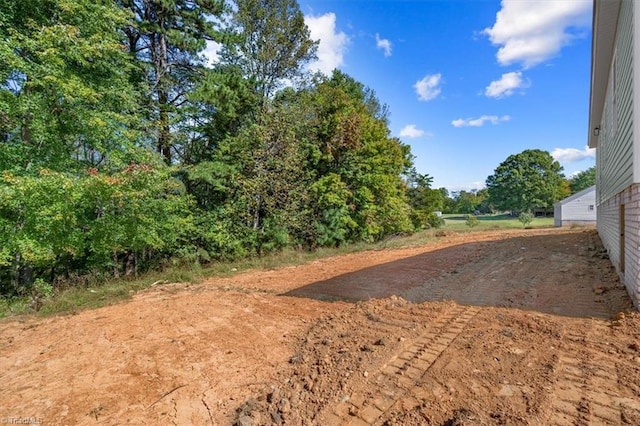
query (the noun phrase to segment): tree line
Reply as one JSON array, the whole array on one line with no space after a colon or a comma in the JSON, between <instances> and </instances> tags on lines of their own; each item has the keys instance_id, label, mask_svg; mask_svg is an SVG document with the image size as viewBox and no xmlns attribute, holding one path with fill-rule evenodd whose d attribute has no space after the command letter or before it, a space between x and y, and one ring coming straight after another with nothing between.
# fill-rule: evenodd
<instances>
[{"instance_id":1,"label":"tree line","mask_svg":"<svg viewBox=\"0 0 640 426\"><path fill-rule=\"evenodd\" d=\"M330 76L308 74L305 66L314 59L318 43L312 40L296 0L236 0L232 3L215 0L0 0L0 162L0 291L4 296L24 292L36 279L56 285L76 276L127 276L174 261L199 262L262 254L289 246L311 249L357 241L375 241L391 234L410 232L428 225L417 217L408 200L406 178L414 164L409 147L390 135L387 110L371 89L336 69ZM218 60L213 65L202 55L208 41L219 45Z\"/></svg>"},{"instance_id":2,"label":"tree line","mask_svg":"<svg viewBox=\"0 0 640 426\"><path fill-rule=\"evenodd\" d=\"M329 76L308 73L305 68L315 57L318 42L312 40L296 0L57 0L0 0L0 257L0 295L8 296L28 292L35 281L58 285L79 277L127 276L176 262L198 263L263 254L286 247L310 249L359 241L376 241L387 236L441 225L434 211L449 210L449 194L443 189L431 189L432 177L416 173L410 148L390 134L387 109L371 89L337 69ZM477 209L485 200L483 191L471 194L457 193L456 209ZM214 64L202 54L209 42L220 47Z\"/></svg>"},{"instance_id":3,"label":"tree line","mask_svg":"<svg viewBox=\"0 0 640 426\"><path fill-rule=\"evenodd\" d=\"M510 156L497 167L492 175L487 178L485 187L481 189L463 190L449 192L446 188L430 188L431 179L422 191L426 194L419 198L414 196L409 199L428 204L431 211L436 210L444 213L465 214L485 214L497 212L530 212L537 208L551 210L557 201L596 184L596 167L591 167L568 178L564 176L562 166L546 151L535 149L524 151Z\"/></svg>"}]
</instances>

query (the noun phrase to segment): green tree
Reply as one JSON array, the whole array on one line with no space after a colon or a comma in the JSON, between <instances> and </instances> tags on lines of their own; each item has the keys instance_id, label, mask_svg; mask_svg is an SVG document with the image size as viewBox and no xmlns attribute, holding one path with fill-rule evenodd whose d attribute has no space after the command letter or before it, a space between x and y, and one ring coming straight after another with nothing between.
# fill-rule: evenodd
<instances>
[{"instance_id":1,"label":"green tree","mask_svg":"<svg viewBox=\"0 0 640 426\"><path fill-rule=\"evenodd\" d=\"M81 175L41 169L37 175L20 176L6 171L0 177L0 280L2 293L9 294L29 285L38 277L50 281L73 272L105 272L116 275L128 275L157 264L168 255L188 255L194 251L189 241L195 230L192 214L192 202L180 181L170 177L172 170L162 165L131 164L123 170L113 173L103 173L94 168Z\"/></svg>"},{"instance_id":2,"label":"green tree","mask_svg":"<svg viewBox=\"0 0 640 426\"><path fill-rule=\"evenodd\" d=\"M218 194L224 207L236 212L234 229L240 229L244 246L249 250L259 247L265 248L266 238L277 237L278 241L302 244L307 246L334 245L357 240L373 240L395 232L406 232L412 229L409 219L410 209L406 197L406 185L401 176L411 165L410 148L391 136L382 109L371 91L344 73L337 72L330 78L315 78L314 84L299 90L291 88L279 92L259 114L259 119L252 124L246 124L237 136L222 141L212 160L213 169L234 174L214 181L218 189L211 187L212 193Z\"/></svg>"},{"instance_id":3,"label":"green tree","mask_svg":"<svg viewBox=\"0 0 640 426\"><path fill-rule=\"evenodd\" d=\"M206 74L205 59L202 54L208 41L219 41L223 37L216 23L220 18L224 9L223 0L118 0L119 4L131 13L135 20L122 28L126 35L128 51L138 61L140 72L131 78L137 81L145 97L145 111L151 124L150 142L165 159L167 164L171 164L176 154L180 157L184 155L185 144L189 140L193 122L198 116L197 105L193 105L190 95L199 85Z\"/></svg>"},{"instance_id":4,"label":"green tree","mask_svg":"<svg viewBox=\"0 0 640 426\"><path fill-rule=\"evenodd\" d=\"M449 192L446 188L442 188L439 190L441 190L444 196L443 209L443 213L448 213L448 214L457 212L456 211L456 202L454 197L456 193L456 192L449 193Z\"/></svg>"},{"instance_id":5,"label":"green tree","mask_svg":"<svg viewBox=\"0 0 640 426\"><path fill-rule=\"evenodd\" d=\"M123 39L119 29L127 24L127 16L110 1L70 0L28 0L24 1L0 0L0 131L0 170L36 171L41 167L58 170L78 169L84 167L104 167L113 162L122 164L132 160L130 147L137 135L131 131L131 124L136 118L137 94L128 80L131 69L129 57L122 49Z\"/></svg>"},{"instance_id":6,"label":"green tree","mask_svg":"<svg viewBox=\"0 0 640 426\"><path fill-rule=\"evenodd\" d=\"M468 191L462 190L453 193L454 205L454 213L470 214L480 210L481 206L485 199L486 193L481 191L475 190Z\"/></svg>"},{"instance_id":7,"label":"green tree","mask_svg":"<svg viewBox=\"0 0 640 426\"><path fill-rule=\"evenodd\" d=\"M342 180L340 176L334 173L331 173L323 177L313 184L312 189L312 197L316 211L313 213L316 218L314 224L317 235L317 244L321 246L336 246L346 241L350 234L356 229L358 225L351 216L349 207L353 201L353 194Z\"/></svg>"},{"instance_id":8,"label":"green tree","mask_svg":"<svg viewBox=\"0 0 640 426\"><path fill-rule=\"evenodd\" d=\"M234 43L226 44L221 55L223 63L238 65L243 71L245 76L255 84L255 90L264 104L284 82L293 80L301 75L304 65L315 58L317 43L312 41L302 13L296 0L234 0L235 5L231 20L231 30L235 33Z\"/></svg>"},{"instance_id":9,"label":"green tree","mask_svg":"<svg viewBox=\"0 0 640 426\"><path fill-rule=\"evenodd\" d=\"M205 75L190 97L202 111L197 128L197 138L184 151L183 162L190 165L186 168L188 190L195 195L202 212L202 242L213 255L233 256L245 252L263 252L290 244L315 240L308 200L313 183L308 177L311 173L306 157L306 144L302 140L310 122L300 109L309 107L293 89L287 89L275 96L283 82L292 80L301 75L304 64L314 56L316 44L309 39L309 33L297 3L289 0L264 1L238 0L228 10L228 36L221 50L219 63ZM234 248L227 253L224 245Z\"/></svg>"},{"instance_id":10,"label":"green tree","mask_svg":"<svg viewBox=\"0 0 640 426\"><path fill-rule=\"evenodd\" d=\"M525 211L531 211L534 207L551 208L555 202L568 195L561 166L548 152L534 149L510 156L496 168L494 174L488 177L486 183L490 201L498 210Z\"/></svg>"},{"instance_id":11,"label":"green tree","mask_svg":"<svg viewBox=\"0 0 640 426\"><path fill-rule=\"evenodd\" d=\"M213 213L206 216L213 221L219 221L223 215L230 217L223 221L224 229L212 223L208 225L217 228L224 235L237 235L242 242L243 249L249 252L263 252L295 243L305 243L312 238L309 199L313 187L307 163L305 150L301 140L307 125L297 103L276 99L269 108L259 112L259 119L255 122L244 123L236 135L229 135L218 143L218 148L211 153L211 160L188 167L188 185L196 196L200 207ZM215 257L222 248L209 232L207 239L214 244L207 248Z\"/></svg>"},{"instance_id":12,"label":"green tree","mask_svg":"<svg viewBox=\"0 0 640 426\"><path fill-rule=\"evenodd\" d=\"M580 172L575 175L569 180L569 184L572 194L576 193L587 188L596 184L596 169L594 165L586 170Z\"/></svg>"},{"instance_id":13,"label":"green tree","mask_svg":"<svg viewBox=\"0 0 640 426\"><path fill-rule=\"evenodd\" d=\"M481 203L477 206L477 210L484 214L493 213L494 209L489 197L488 188L482 188L476 192L477 199Z\"/></svg>"},{"instance_id":14,"label":"green tree","mask_svg":"<svg viewBox=\"0 0 640 426\"><path fill-rule=\"evenodd\" d=\"M419 226L438 226L442 222L432 212L441 209L447 190L431 188L431 177L414 173L412 182L405 180L413 165L409 146L390 135L387 108L376 97L374 91L338 70L330 77L305 75L303 66L314 56L317 43L311 41L298 5L294 0L238 0L225 10L222 0L0 0L0 259L0 293L46 296L60 280L91 274L106 276L130 275L177 258L194 261L259 254L287 246L333 246L354 241L371 241L396 233L412 232L415 211L426 213ZM222 41L221 61L210 68L201 56L206 41Z\"/></svg>"},{"instance_id":15,"label":"green tree","mask_svg":"<svg viewBox=\"0 0 640 426\"><path fill-rule=\"evenodd\" d=\"M182 155L183 164L196 164L200 162L212 160L221 142L228 138L236 137L245 126L255 122L261 106L261 100L255 90L255 86L250 79L246 78L238 65L217 64L214 69L208 70L199 83L189 95L192 105L197 108L197 113L193 117L189 143L185 145Z\"/></svg>"},{"instance_id":16,"label":"green tree","mask_svg":"<svg viewBox=\"0 0 640 426\"><path fill-rule=\"evenodd\" d=\"M192 202L180 182L171 176L177 172L157 164L155 155L138 147L141 139L140 122L145 121L140 112L140 96L132 82L136 67L125 48L126 38L122 30L132 24L127 13L108 0L27 0L23 2L0 0L0 106L0 280L3 293L19 291L37 280L51 282L74 273L129 274L172 256L186 256L194 253L190 240L193 232Z\"/></svg>"},{"instance_id":17,"label":"green tree","mask_svg":"<svg viewBox=\"0 0 640 426\"><path fill-rule=\"evenodd\" d=\"M421 229L427 227L433 227L434 223L439 223L438 218L434 213L437 211L442 211L444 206L445 194L442 189L434 189L430 187L434 179L427 174L422 175L416 172L415 168L412 168L407 176L407 193L409 204L412 208L412 221L416 229Z\"/></svg>"},{"instance_id":18,"label":"green tree","mask_svg":"<svg viewBox=\"0 0 640 426\"><path fill-rule=\"evenodd\" d=\"M377 99L374 92L344 73L335 70L330 78L321 80L310 92L313 108L309 115L312 125L307 134L309 141L309 164L318 178L330 173L338 174L353 194L353 199L349 208L351 217L358 225L349 238L353 240L373 240L395 232L406 232L412 229L410 218L411 209L406 199L406 184L401 176L407 174L412 166L412 158L409 147L401 143L398 139L390 137L390 131L387 124L386 109Z\"/></svg>"}]
</instances>

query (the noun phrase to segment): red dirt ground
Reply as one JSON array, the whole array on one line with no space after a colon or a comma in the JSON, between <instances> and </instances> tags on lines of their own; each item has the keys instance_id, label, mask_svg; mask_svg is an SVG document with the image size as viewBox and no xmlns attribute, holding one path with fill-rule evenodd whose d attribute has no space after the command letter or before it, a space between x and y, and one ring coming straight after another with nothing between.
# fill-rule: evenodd
<instances>
[{"instance_id":1,"label":"red dirt ground","mask_svg":"<svg viewBox=\"0 0 640 426\"><path fill-rule=\"evenodd\" d=\"M416 248L370 251L316 261L302 266L244 273L227 279L213 279L198 285L172 284L141 292L128 302L71 315L44 319L25 317L4 319L0 324L0 417L5 421L30 419L49 424L215 424L492 425L496 424L561 425L640 424L640 320L603 251L595 231L551 229L458 234L441 238L437 243Z\"/></svg>"}]
</instances>

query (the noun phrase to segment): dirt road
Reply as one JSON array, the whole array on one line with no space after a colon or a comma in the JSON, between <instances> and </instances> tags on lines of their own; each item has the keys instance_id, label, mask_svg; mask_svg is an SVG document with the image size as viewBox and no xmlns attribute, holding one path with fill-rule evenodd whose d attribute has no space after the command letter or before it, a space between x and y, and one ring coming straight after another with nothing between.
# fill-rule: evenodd
<instances>
[{"instance_id":1,"label":"dirt road","mask_svg":"<svg viewBox=\"0 0 640 426\"><path fill-rule=\"evenodd\" d=\"M640 322L605 255L594 231L552 229L451 235L425 247L359 253L271 271L256 271L192 286L177 284L141 292L129 302L64 317L11 319L0 322L0 418L36 419L48 424L355 424L435 424L439 425L548 424L640 424Z\"/></svg>"}]
</instances>

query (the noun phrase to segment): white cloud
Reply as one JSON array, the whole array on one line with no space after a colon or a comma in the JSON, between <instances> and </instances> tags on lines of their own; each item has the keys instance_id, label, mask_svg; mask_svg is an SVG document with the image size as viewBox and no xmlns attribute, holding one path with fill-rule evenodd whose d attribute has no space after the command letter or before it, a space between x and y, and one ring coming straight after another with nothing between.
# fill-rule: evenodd
<instances>
[{"instance_id":1,"label":"white cloud","mask_svg":"<svg viewBox=\"0 0 640 426\"><path fill-rule=\"evenodd\" d=\"M375 38L376 36L376 44L377 48L382 49L384 52L384 56L387 57L391 56L392 52L392 46L391 42L387 39L381 39L377 33L376 32Z\"/></svg>"},{"instance_id":2,"label":"white cloud","mask_svg":"<svg viewBox=\"0 0 640 426\"><path fill-rule=\"evenodd\" d=\"M437 73L439 74L427 75L422 79L417 82L413 87L414 87L418 96L419 100L426 101L431 100L435 98L441 93L441 89L439 86L441 82L441 74Z\"/></svg>"},{"instance_id":3,"label":"white cloud","mask_svg":"<svg viewBox=\"0 0 640 426\"><path fill-rule=\"evenodd\" d=\"M502 8L497 14L493 27L484 29L483 34L487 35L494 45L500 46L496 56L499 63L505 65L520 63L526 68L532 67L557 55L563 47L576 38L587 35L587 30L591 22L591 12L592 0L552 1L528 0L502 0Z\"/></svg>"},{"instance_id":4,"label":"white cloud","mask_svg":"<svg viewBox=\"0 0 640 426\"><path fill-rule=\"evenodd\" d=\"M222 46L221 44L214 41L209 41L209 39L206 43L206 47L202 54L203 54L206 61L206 65L210 67L214 65L219 62L219 53Z\"/></svg>"},{"instance_id":5,"label":"white cloud","mask_svg":"<svg viewBox=\"0 0 640 426\"><path fill-rule=\"evenodd\" d=\"M470 187L473 189L483 189L485 186L485 182L483 181L475 181L470 184Z\"/></svg>"},{"instance_id":6,"label":"white cloud","mask_svg":"<svg viewBox=\"0 0 640 426\"><path fill-rule=\"evenodd\" d=\"M484 115L478 118L457 119L452 121L451 124L455 127L479 127L483 126L486 122L496 125L502 122L510 121L511 117L507 115L501 117L494 115Z\"/></svg>"},{"instance_id":7,"label":"white cloud","mask_svg":"<svg viewBox=\"0 0 640 426\"><path fill-rule=\"evenodd\" d=\"M423 130L419 129L413 124L409 124L402 128L399 134L400 137L413 138L418 138L422 136L427 136L431 135Z\"/></svg>"},{"instance_id":8,"label":"white cloud","mask_svg":"<svg viewBox=\"0 0 640 426\"><path fill-rule=\"evenodd\" d=\"M467 191L480 190L486 187L485 182L480 181L475 181L475 182L460 184L456 184L447 189L451 192Z\"/></svg>"},{"instance_id":9,"label":"white cloud","mask_svg":"<svg viewBox=\"0 0 640 426\"><path fill-rule=\"evenodd\" d=\"M551 154L554 159L560 162L574 162L582 160L588 158L595 158L595 149L585 146L584 150L580 150L575 148L555 148Z\"/></svg>"},{"instance_id":10,"label":"white cloud","mask_svg":"<svg viewBox=\"0 0 640 426\"><path fill-rule=\"evenodd\" d=\"M320 16L305 16L305 22L310 32L311 39L320 41L317 52L318 59L309 65L309 70L314 71L319 71L327 75L331 74L334 69L340 67L343 63L343 59L346 48L350 40L348 36L344 33L336 30L336 15L333 13L327 13Z\"/></svg>"},{"instance_id":11,"label":"white cloud","mask_svg":"<svg viewBox=\"0 0 640 426\"><path fill-rule=\"evenodd\" d=\"M522 77L522 73L518 71L519 72L511 72L503 74L500 80L493 81L485 88L485 94L487 97L500 98L511 96L516 89L524 89L529 87L530 83L523 80Z\"/></svg>"}]
</instances>

